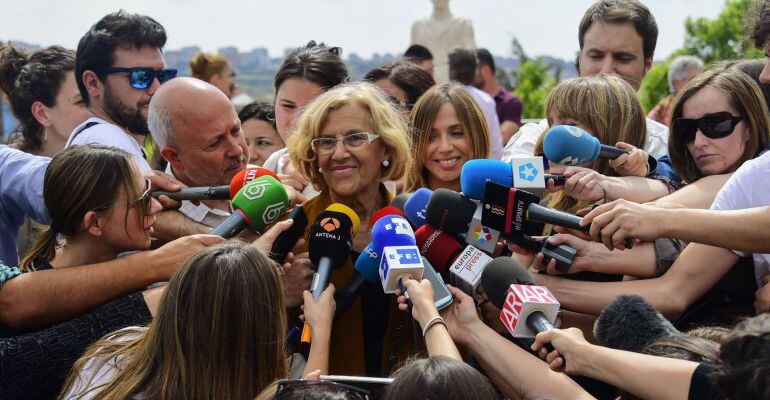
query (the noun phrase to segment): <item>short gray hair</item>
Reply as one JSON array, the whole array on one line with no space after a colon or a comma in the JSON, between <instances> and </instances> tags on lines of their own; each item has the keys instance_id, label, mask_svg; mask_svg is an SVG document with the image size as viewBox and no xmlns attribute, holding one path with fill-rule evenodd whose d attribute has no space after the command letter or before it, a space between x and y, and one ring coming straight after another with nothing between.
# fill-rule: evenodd
<instances>
[{"instance_id":1,"label":"short gray hair","mask_svg":"<svg viewBox=\"0 0 770 400\"><path fill-rule=\"evenodd\" d=\"M675 93L674 81L681 80L686 76L687 72L693 69L697 69L701 73L704 69L704 62L695 56L686 55L677 57L670 63L668 74L668 82L670 93Z\"/></svg>"},{"instance_id":2,"label":"short gray hair","mask_svg":"<svg viewBox=\"0 0 770 400\"><path fill-rule=\"evenodd\" d=\"M147 124L152 137L157 145L159 150L169 146L175 146L176 141L174 129L170 113L165 100L154 97L150 100Z\"/></svg>"}]
</instances>

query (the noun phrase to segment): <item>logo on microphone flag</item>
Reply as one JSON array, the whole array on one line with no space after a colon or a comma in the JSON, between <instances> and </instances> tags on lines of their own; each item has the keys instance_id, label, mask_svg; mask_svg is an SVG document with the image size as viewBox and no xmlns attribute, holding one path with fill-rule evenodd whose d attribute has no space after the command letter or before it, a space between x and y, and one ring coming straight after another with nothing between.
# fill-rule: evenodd
<instances>
[{"instance_id":1,"label":"logo on microphone flag","mask_svg":"<svg viewBox=\"0 0 770 400\"><path fill-rule=\"evenodd\" d=\"M332 232L340 228L340 222L336 219L331 217L327 217L323 219L322 219L320 223L321 227L327 232Z\"/></svg>"},{"instance_id":2,"label":"logo on microphone flag","mask_svg":"<svg viewBox=\"0 0 770 400\"><path fill-rule=\"evenodd\" d=\"M491 240L492 240L492 235L489 229L483 226L477 226L473 232L473 236L478 242L483 244Z\"/></svg>"},{"instance_id":3,"label":"logo on microphone flag","mask_svg":"<svg viewBox=\"0 0 770 400\"><path fill-rule=\"evenodd\" d=\"M519 176L520 178L530 182L534 181L538 174L538 170L531 162L518 166Z\"/></svg>"},{"instance_id":4,"label":"logo on microphone flag","mask_svg":"<svg viewBox=\"0 0 770 400\"><path fill-rule=\"evenodd\" d=\"M526 318L533 312L538 311L543 312L550 321L555 320L559 307L559 302L550 292L547 288L540 286L512 284L507 291L504 304L500 314L501 321L514 337L534 337L534 333L526 325Z\"/></svg>"},{"instance_id":5,"label":"logo on microphone flag","mask_svg":"<svg viewBox=\"0 0 770 400\"><path fill-rule=\"evenodd\" d=\"M269 225L275 221L282 215L285 210L285 204L281 202L269 205L268 205L263 212L261 217L262 221L265 225Z\"/></svg>"},{"instance_id":6,"label":"logo on microphone flag","mask_svg":"<svg viewBox=\"0 0 770 400\"><path fill-rule=\"evenodd\" d=\"M267 188L271 186L272 182L259 180L260 181L254 180L256 181L252 181L248 184L242 189L244 197L250 200L255 200L261 198L265 193Z\"/></svg>"}]
</instances>

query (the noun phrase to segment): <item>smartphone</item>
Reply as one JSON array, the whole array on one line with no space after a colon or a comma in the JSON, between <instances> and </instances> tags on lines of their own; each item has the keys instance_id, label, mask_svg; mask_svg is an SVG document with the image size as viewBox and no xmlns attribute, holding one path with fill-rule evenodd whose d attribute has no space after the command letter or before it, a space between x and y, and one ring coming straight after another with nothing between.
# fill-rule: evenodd
<instances>
[{"instance_id":1,"label":"smartphone","mask_svg":"<svg viewBox=\"0 0 770 400\"><path fill-rule=\"evenodd\" d=\"M428 260L422 257L424 267L423 278L430 281L434 291L434 302L438 310L441 310L451 304L453 300L450 292L441 276L437 273Z\"/></svg>"}]
</instances>

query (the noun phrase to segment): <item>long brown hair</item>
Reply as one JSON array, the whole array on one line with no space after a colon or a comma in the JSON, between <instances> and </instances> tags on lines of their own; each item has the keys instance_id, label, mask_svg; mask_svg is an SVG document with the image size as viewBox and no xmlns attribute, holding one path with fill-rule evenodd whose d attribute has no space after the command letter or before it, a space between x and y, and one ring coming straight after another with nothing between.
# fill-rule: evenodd
<instances>
[{"instance_id":1,"label":"long brown hair","mask_svg":"<svg viewBox=\"0 0 770 400\"><path fill-rule=\"evenodd\" d=\"M752 159L760 149L768 148L768 126L770 126L770 119L763 95L758 85L745 73L729 67L717 67L700 74L691 80L676 98L672 107L669 146L669 154L671 163L675 170L685 182L693 182L705 176L698 168L687 147L687 143L676 133L679 125L677 121L683 114L684 103L702 89L708 87L718 90L728 97L730 104L741 115L746 116L745 122L749 130L749 139L745 145L744 153L734 166L734 170L748 160Z\"/></svg>"},{"instance_id":2,"label":"long brown hair","mask_svg":"<svg viewBox=\"0 0 770 400\"><path fill-rule=\"evenodd\" d=\"M545 103L545 111L550 125L553 121L553 116L578 121L590 129L601 143L612 146L621 141L643 149L646 139L646 123L643 108L634 91L628 83L618 76L605 74L595 76L574 78L563 82L556 86L548 96ZM561 210L575 211L584 206L559 191L550 196L549 207ZM617 175L609 165L608 160L600 158L588 167L604 175ZM542 135L536 145L535 154L543 154L543 141L546 135Z\"/></svg>"},{"instance_id":3,"label":"long brown hair","mask_svg":"<svg viewBox=\"0 0 770 400\"><path fill-rule=\"evenodd\" d=\"M195 255L173 276L161 301L155 318L148 328L141 328L108 335L91 346L76 363L62 393L66 394L75 388L81 388L77 398L92 394L94 399L126 399L140 392L146 398L167 399L252 399L274 380L288 376L284 342L286 321L282 282L276 264L248 243L232 242L204 249ZM113 379L101 386L90 387L94 382L80 383L79 374L90 359L97 370L117 361L120 365Z\"/></svg>"},{"instance_id":4,"label":"long brown hair","mask_svg":"<svg viewBox=\"0 0 770 400\"><path fill-rule=\"evenodd\" d=\"M473 99L460 84L447 83L440 85L434 86L421 96L412 110L410 123L411 135L411 164L406 173L404 188L404 192L412 192L423 187L427 187L427 171L424 166L425 162L425 149L439 110L445 104L452 105L468 140L471 151L469 159L489 158L490 137L486 120L481 110Z\"/></svg>"},{"instance_id":5,"label":"long brown hair","mask_svg":"<svg viewBox=\"0 0 770 400\"><path fill-rule=\"evenodd\" d=\"M49 228L42 233L20 264L20 268L25 271L35 270L34 262L39 257L50 261L55 255L57 242L56 235L61 234L66 238L80 233L83 229L83 221L86 213L96 209L113 205L118 199L122 191L127 199L136 199L142 195L136 190L136 181L129 154L123 150L112 147L90 144L67 148L53 158L46 169L43 186L43 197L52 222ZM141 202L137 202L137 216L141 222L146 212ZM127 220L129 209L126 208L126 232L128 232Z\"/></svg>"}]
</instances>

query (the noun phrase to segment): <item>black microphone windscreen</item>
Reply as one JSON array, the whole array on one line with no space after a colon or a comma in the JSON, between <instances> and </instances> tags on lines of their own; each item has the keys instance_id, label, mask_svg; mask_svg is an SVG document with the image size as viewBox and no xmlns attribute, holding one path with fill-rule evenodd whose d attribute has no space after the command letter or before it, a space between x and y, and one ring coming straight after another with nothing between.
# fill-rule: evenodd
<instances>
[{"instance_id":1,"label":"black microphone windscreen","mask_svg":"<svg viewBox=\"0 0 770 400\"><path fill-rule=\"evenodd\" d=\"M511 284L528 285L534 284L531 274L520 264L515 260L509 257L498 257L486 265L481 277L481 284L488 299L497 307L502 309L506 297L506 293Z\"/></svg>"},{"instance_id":2,"label":"black microphone windscreen","mask_svg":"<svg viewBox=\"0 0 770 400\"><path fill-rule=\"evenodd\" d=\"M344 264L349 256L352 243L352 235L353 223L347 215L341 212L331 211L323 211L318 216L312 225L308 239L309 258L317 266L322 256L331 259L333 267L337 268Z\"/></svg>"},{"instance_id":3,"label":"black microphone windscreen","mask_svg":"<svg viewBox=\"0 0 770 400\"><path fill-rule=\"evenodd\" d=\"M402 193L394 198L391 202L390 205L397 208L403 212L405 204L409 199L411 197L411 193Z\"/></svg>"},{"instance_id":4,"label":"black microphone windscreen","mask_svg":"<svg viewBox=\"0 0 770 400\"><path fill-rule=\"evenodd\" d=\"M607 347L636 352L640 352L645 346L662 337L670 335L675 335L680 333L670 322L641 297L636 295L620 295L601 312L594 325L594 334L599 343Z\"/></svg>"},{"instance_id":5,"label":"black microphone windscreen","mask_svg":"<svg viewBox=\"0 0 770 400\"><path fill-rule=\"evenodd\" d=\"M431 225L440 230L453 234L466 233L477 207L475 203L471 200L457 192L444 188L435 190L430 198L426 207L426 221Z\"/></svg>"}]
</instances>

